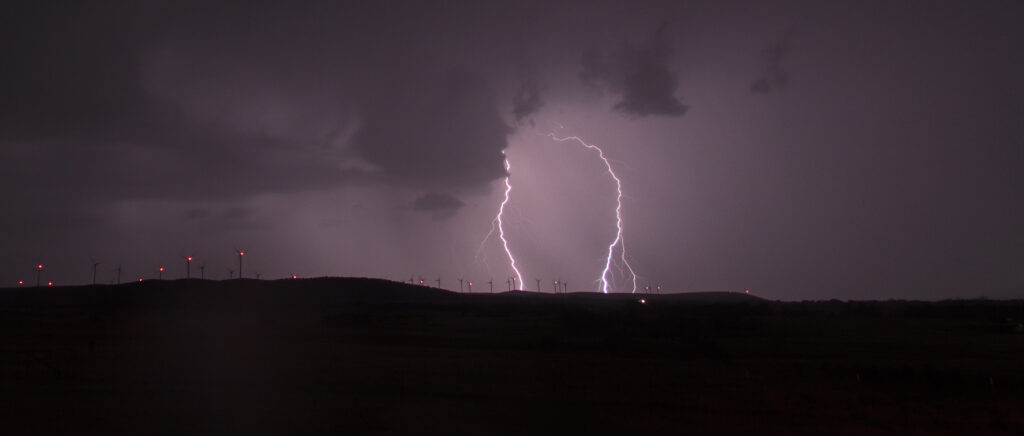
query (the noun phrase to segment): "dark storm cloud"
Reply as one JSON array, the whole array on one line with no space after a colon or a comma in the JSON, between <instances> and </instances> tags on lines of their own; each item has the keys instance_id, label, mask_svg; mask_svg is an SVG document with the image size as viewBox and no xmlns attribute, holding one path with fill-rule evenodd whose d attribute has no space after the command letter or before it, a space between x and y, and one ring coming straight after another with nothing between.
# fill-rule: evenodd
<instances>
[{"instance_id":1,"label":"dark storm cloud","mask_svg":"<svg viewBox=\"0 0 1024 436\"><path fill-rule=\"evenodd\" d=\"M784 35L778 39L771 42L764 54L765 64L764 69L759 78L754 81L751 86L752 91L758 93L769 93L776 90L780 90L784 89L788 86L790 78L789 74L783 67L783 62L790 52L789 35Z\"/></svg>"},{"instance_id":2,"label":"dark storm cloud","mask_svg":"<svg viewBox=\"0 0 1024 436\"><path fill-rule=\"evenodd\" d=\"M287 139L254 132L242 132L219 121L190 119L177 102L166 101L152 94L143 83L143 57L175 32L172 25L152 23L164 10L158 3L139 7L133 3L94 5L74 3L31 6L10 13L17 17L3 34L2 58L12 67L0 69L0 141L4 142L2 168L4 181L19 181L47 196L83 196L98 200L133 198L191 198L232 197L261 193L333 186L355 179L353 171L339 171L335 162L313 155ZM60 203L68 198L53 198Z\"/></svg>"},{"instance_id":3,"label":"dark storm cloud","mask_svg":"<svg viewBox=\"0 0 1024 436\"><path fill-rule=\"evenodd\" d=\"M388 83L363 107L361 124L353 139L353 150L371 164L381 169L385 178L394 184L445 188L456 187L481 187L505 174L501 152L507 145L507 135L511 131L498 110L493 93L479 74L466 70L450 70L429 78L405 78Z\"/></svg>"},{"instance_id":4,"label":"dark storm cloud","mask_svg":"<svg viewBox=\"0 0 1024 436\"><path fill-rule=\"evenodd\" d=\"M413 202L413 209L423 212L446 213L454 213L466 205L452 194L439 192L428 192Z\"/></svg>"},{"instance_id":5,"label":"dark storm cloud","mask_svg":"<svg viewBox=\"0 0 1024 436\"><path fill-rule=\"evenodd\" d=\"M517 123L528 117L540 109L544 104L541 94L540 88L535 78L531 76L522 81L518 90L513 99L513 114Z\"/></svg>"},{"instance_id":6,"label":"dark storm cloud","mask_svg":"<svg viewBox=\"0 0 1024 436\"><path fill-rule=\"evenodd\" d=\"M669 63L672 53L672 47L668 35L668 26L662 25L649 40L635 46L624 41L617 50L607 53L596 50L587 51L582 59L583 69L579 77L586 83L592 85L602 85L622 97L614 106L615 109L631 116L649 116L654 115L681 116L688 110L688 106L682 104L676 95L678 80Z\"/></svg>"},{"instance_id":7,"label":"dark storm cloud","mask_svg":"<svg viewBox=\"0 0 1024 436\"><path fill-rule=\"evenodd\" d=\"M8 9L2 33L4 43L0 48L5 66L0 73L0 140L23 140L42 141L65 140L85 141L133 139L149 129L155 116L170 116L166 108L146 98L139 83L136 53L149 43L151 36L143 24L149 17L142 12L137 20L120 20L118 14L78 2L69 4L47 3Z\"/></svg>"}]
</instances>

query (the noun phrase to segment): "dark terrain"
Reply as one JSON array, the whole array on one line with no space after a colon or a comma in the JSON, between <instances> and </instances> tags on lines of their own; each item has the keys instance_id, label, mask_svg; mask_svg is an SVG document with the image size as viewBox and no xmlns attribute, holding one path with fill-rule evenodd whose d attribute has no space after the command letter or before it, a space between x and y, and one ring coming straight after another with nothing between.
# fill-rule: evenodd
<instances>
[{"instance_id":1,"label":"dark terrain","mask_svg":"<svg viewBox=\"0 0 1024 436\"><path fill-rule=\"evenodd\" d=\"M2 434L172 434L327 433L350 434L729 434L865 434L1021 434L1024 430L1024 301L862 302L771 302L740 294L692 294L640 296L585 294L461 294L379 280L357 279L315 279L272 281L152 281L114 286L0 289L0 411Z\"/></svg>"}]
</instances>

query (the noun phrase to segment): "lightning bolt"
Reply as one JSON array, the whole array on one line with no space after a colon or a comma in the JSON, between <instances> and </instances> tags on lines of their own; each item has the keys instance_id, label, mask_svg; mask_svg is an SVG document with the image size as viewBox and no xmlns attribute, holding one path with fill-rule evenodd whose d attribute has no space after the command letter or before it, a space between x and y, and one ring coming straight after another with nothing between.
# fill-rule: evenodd
<instances>
[{"instance_id":1,"label":"lightning bolt","mask_svg":"<svg viewBox=\"0 0 1024 436\"><path fill-rule=\"evenodd\" d=\"M485 237L484 242L493 234L496 222L500 240L509 259L510 266L515 275L519 287L523 286L523 277L516 265L516 261L509 247L504 228L503 218L506 207L510 200L510 195L512 188L510 181L510 165L506 156L503 163L508 174L504 181L506 187L504 198L492 223L491 232ZM506 154L502 151L503 156Z\"/></svg>"},{"instance_id":2,"label":"lightning bolt","mask_svg":"<svg viewBox=\"0 0 1024 436\"><path fill-rule=\"evenodd\" d=\"M622 208L622 185L621 181L614 171L609 161L601 148L595 145L587 143L577 136L558 137L553 132L546 135L558 142L575 141L584 147L591 150L595 150L606 167L608 173L614 181L616 185L617 196L616 213L616 225L617 231L616 236L608 248L608 252L604 269L599 280L603 292L608 294L610 286L608 278L611 267L613 263L614 252L616 246L620 246L621 258L622 264L628 269L632 279L632 291L634 294L637 290L637 276L633 268L627 260L625 242L623 235L623 221L621 212Z\"/></svg>"}]
</instances>

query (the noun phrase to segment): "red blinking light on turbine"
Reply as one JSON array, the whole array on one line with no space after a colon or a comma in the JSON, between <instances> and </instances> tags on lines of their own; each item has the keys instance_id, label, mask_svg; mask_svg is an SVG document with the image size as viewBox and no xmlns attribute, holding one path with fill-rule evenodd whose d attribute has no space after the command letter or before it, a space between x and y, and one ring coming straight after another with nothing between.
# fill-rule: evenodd
<instances>
[{"instance_id":1,"label":"red blinking light on turbine","mask_svg":"<svg viewBox=\"0 0 1024 436\"><path fill-rule=\"evenodd\" d=\"M50 281L47 283L49 287L52 287L53 285L53 283L54 282Z\"/></svg>"},{"instance_id":2,"label":"red blinking light on turbine","mask_svg":"<svg viewBox=\"0 0 1024 436\"><path fill-rule=\"evenodd\" d=\"M297 275L292 275L291 278L293 279L297 279Z\"/></svg>"},{"instance_id":3,"label":"red blinking light on turbine","mask_svg":"<svg viewBox=\"0 0 1024 436\"><path fill-rule=\"evenodd\" d=\"M23 280L19 280L18 283L19 286L24 285L24 281Z\"/></svg>"}]
</instances>

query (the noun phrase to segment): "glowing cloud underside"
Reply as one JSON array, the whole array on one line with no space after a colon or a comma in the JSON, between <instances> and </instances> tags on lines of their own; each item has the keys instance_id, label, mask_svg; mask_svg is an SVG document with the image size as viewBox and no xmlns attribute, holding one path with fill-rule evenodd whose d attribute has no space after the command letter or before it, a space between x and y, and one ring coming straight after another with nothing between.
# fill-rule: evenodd
<instances>
[{"instance_id":1,"label":"glowing cloud underside","mask_svg":"<svg viewBox=\"0 0 1024 436\"><path fill-rule=\"evenodd\" d=\"M587 143L577 136L559 137L552 133L546 135L559 142L575 141L586 148L596 151L599 157L606 167L608 173L614 181L616 185L617 196L616 213L616 224L617 232L615 238L609 246L605 265L599 280L602 292L608 293L611 285L608 278L613 261L615 247L620 246L620 256L622 263L629 272L632 280L632 291L634 294L637 290L637 276L633 268L627 260L625 241L623 235L623 221L621 212L622 208L622 182L614 172L610 163L604 154L602 149L595 145Z\"/></svg>"}]
</instances>

